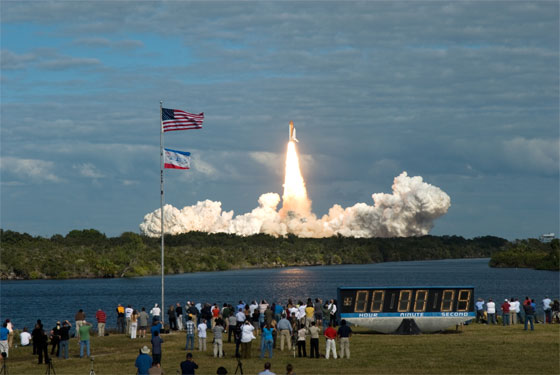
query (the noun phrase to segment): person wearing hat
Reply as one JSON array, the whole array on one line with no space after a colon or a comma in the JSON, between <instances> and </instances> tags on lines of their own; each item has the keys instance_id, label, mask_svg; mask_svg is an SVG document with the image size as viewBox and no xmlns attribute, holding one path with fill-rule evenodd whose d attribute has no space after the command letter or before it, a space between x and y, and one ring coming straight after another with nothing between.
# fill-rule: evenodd
<instances>
[{"instance_id":1,"label":"person wearing hat","mask_svg":"<svg viewBox=\"0 0 560 375\"><path fill-rule=\"evenodd\" d=\"M152 359L149 354L150 353L150 349L146 346L145 345L139 350L139 354L135 362L135 366L138 370L137 371L138 375L148 375L150 369L152 365Z\"/></svg>"}]
</instances>

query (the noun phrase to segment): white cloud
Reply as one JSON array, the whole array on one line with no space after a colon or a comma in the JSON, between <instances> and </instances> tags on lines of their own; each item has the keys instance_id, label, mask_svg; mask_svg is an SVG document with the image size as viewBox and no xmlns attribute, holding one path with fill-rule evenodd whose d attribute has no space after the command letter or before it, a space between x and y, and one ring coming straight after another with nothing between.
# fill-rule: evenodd
<instances>
[{"instance_id":1,"label":"white cloud","mask_svg":"<svg viewBox=\"0 0 560 375\"><path fill-rule=\"evenodd\" d=\"M61 182L62 180L52 171L55 166L53 162L49 161L33 159L23 159L12 157L2 157L0 160L0 170L13 174L18 178L24 180L28 178L36 182Z\"/></svg>"},{"instance_id":2,"label":"white cloud","mask_svg":"<svg viewBox=\"0 0 560 375\"><path fill-rule=\"evenodd\" d=\"M95 179L103 178L106 176L98 170L93 164L89 163L81 163L83 164L77 164L73 165L74 169L79 171L80 174L85 177Z\"/></svg>"},{"instance_id":3,"label":"white cloud","mask_svg":"<svg viewBox=\"0 0 560 375\"><path fill-rule=\"evenodd\" d=\"M521 168L530 171L532 170L540 172L546 175L558 175L560 164L560 138L550 139L545 139L516 137L514 139L503 141L504 158L510 163L513 168Z\"/></svg>"}]
</instances>

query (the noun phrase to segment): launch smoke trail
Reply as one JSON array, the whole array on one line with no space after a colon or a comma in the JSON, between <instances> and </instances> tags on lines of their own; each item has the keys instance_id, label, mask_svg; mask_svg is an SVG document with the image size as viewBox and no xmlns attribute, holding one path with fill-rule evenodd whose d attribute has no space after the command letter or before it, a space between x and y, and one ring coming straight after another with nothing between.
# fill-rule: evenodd
<instances>
[{"instance_id":1,"label":"launch smoke trail","mask_svg":"<svg viewBox=\"0 0 560 375\"><path fill-rule=\"evenodd\" d=\"M280 196L275 193L262 194L258 201L259 206L248 213L234 217L233 211L222 211L221 202L206 200L180 210L170 205L164 207L165 233L177 234L193 231L201 231L211 233L227 233L245 236L261 233L277 236L284 236L291 233L301 237L328 237L336 235L351 237L389 237L426 235L432 229L434 220L445 214L450 206L450 197L440 189L423 181L421 176L410 177L404 172L394 179L391 194L377 193L372 195L373 205L358 203L351 207L344 208L336 204L319 220L314 214L303 211L278 211L277 207L280 202ZM155 237L160 235L160 209L146 215L140 226L141 231L146 235Z\"/></svg>"}]
</instances>

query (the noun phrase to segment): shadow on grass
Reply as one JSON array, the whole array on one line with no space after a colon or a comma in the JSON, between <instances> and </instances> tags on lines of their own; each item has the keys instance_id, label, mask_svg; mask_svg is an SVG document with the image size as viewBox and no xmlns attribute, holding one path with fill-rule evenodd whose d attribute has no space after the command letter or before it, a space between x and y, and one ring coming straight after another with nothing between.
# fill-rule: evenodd
<instances>
[{"instance_id":1,"label":"shadow on grass","mask_svg":"<svg viewBox=\"0 0 560 375\"><path fill-rule=\"evenodd\" d=\"M382 336L386 335L401 336L408 336L405 334L389 333L389 334L377 332L375 331L369 331L365 330L363 331L359 330L361 331L353 332L354 335L377 335ZM447 330L435 332L416 334L418 335L436 335L441 334L445 335L452 334L450 335L457 334L461 334L463 333L462 329L458 329L460 330ZM409 335L414 336L415 334L411 334Z\"/></svg>"}]
</instances>

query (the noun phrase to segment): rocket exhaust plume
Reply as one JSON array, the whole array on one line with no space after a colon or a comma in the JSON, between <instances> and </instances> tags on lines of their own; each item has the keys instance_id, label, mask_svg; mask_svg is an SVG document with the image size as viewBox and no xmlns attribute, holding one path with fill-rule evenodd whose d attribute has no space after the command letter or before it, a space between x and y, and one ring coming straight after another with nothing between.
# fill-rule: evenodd
<instances>
[{"instance_id":1,"label":"rocket exhaust plume","mask_svg":"<svg viewBox=\"0 0 560 375\"><path fill-rule=\"evenodd\" d=\"M229 233L244 236L262 233L274 236L285 236L290 233L302 237L329 237L335 235L351 237L399 237L427 235L432 228L434 220L446 213L451 204L449 196L439 188L424 182L421 176L409 177L405 171L395 178L392 188L392 194L376 193L372 195L374 204L358 203L351 207L344 208L336 204L319 220L311 211L311 201L308 197L304 180L300 170L299 160L295 145L295 128L290 121L289 136L286 158L284 187L282 208L277 212L280 196L275 193L262 194L258 200L259 206L248 213L234 217L233 211L222 211L221 203L207 200L192 206L187 206L180 210L170 205L164 205L164 232L170 234L178 234L193 231L201 231L211 233ZM151 213L146 214L139 228L146 236L160 237L160 226L161 210L157 209Z\"/></svg>"},{"instance_id":2,"label":"rocket exhaust plume","mask_svg":"<svg viewBox=\"0 0 560 375\"><path fill-rule=\"evenodd\" d=\"M294 142L290 140L287 147L286 162L285 169L284 192L282 198L283 206L279 213L282 218L291 213L303 217L307 217L311 215L311 202L308 198L304 180L300 170L299 161Z\"/></svg>"}]
</instances>

